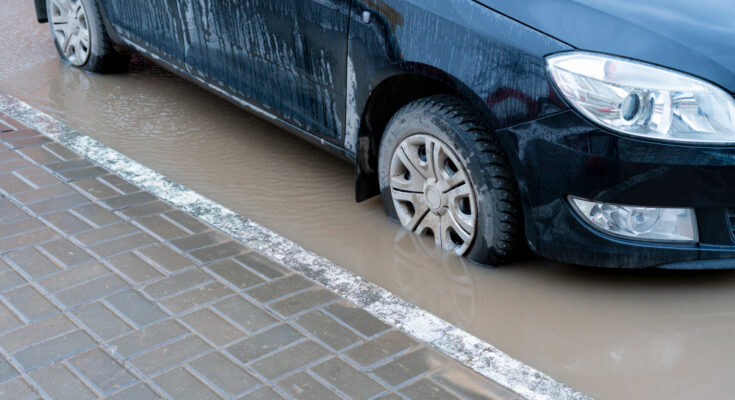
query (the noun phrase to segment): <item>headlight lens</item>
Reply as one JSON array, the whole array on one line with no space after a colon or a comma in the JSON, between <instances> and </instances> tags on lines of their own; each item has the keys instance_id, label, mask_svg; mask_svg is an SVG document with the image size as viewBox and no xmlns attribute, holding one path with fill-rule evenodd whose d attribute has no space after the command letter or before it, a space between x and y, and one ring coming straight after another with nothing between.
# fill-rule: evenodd
<instances>
[{"instance_id":1,"label":"headlight lens","mask_svg":"<svg viewBox=\"0 0 735 400\"><path fill-rule=\"evenodd\" d=\"M598 202L569 196L569 200L577 214L597 229L611 235L634 240L679 243L694 243L698 241L698 232L694 210L686 208L661 208L639 207Z\"/></svg>"},{"instance_id":2,"label":"headlight lens","mask_svg":"<svg viewBox=\"0 0 735 400\"><path fill-rule=\"evenodd\" d=\"M715 86L701 80L667 69L615 57L582 52L570 52L547 57L548 68L553 79L565 98L580 112L598 124L622 133L656 139L680 142L705 143L735 143L735 102L729 94Z\"/></svg>"}]
</instances>

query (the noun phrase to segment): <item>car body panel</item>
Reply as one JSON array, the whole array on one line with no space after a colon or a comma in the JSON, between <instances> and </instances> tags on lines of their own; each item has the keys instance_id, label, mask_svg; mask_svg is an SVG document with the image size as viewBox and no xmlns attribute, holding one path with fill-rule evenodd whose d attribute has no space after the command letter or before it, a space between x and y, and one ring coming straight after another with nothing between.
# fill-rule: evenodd
<instances>
[{"instance_id":1,"label":"car body panel","mask_svg":"<svg viewBox=\"0 0 735 400\"><path fill-rule=\"evenodd\" d=\"M256 103L261 108L308 132L319 134L326 140L336 143L343 142L344 127L347 37L350 0L255 0L231 2L214 0L192 1L154 0L154 4L139 0L103 0L103 5L109 20L122 38L129 40L193 75L240 98Z\"/></svg>"},{"instance_id":2,"label":"car body panel","mask_svg":"<svg viewBox=\"0 0 735 400\"><path fill-rule=\"evenodd\" d=\"M649 62L685 72L713 82L734 93L735 91L735 3L731 1L713 0L613 0L475 0L579 49L611 54Z\"/></svg>"}]
</instances>

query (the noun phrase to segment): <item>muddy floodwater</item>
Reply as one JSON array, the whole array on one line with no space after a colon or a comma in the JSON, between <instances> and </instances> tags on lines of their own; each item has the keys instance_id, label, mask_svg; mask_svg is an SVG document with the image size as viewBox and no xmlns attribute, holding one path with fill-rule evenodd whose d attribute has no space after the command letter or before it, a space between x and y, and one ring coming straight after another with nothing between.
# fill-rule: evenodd
<instances>
[{"instance_id":1,"label":"muddy floodwater","mask_svg":"<svg viewBox=\"0 0 735 400\"><path fill-rule=\"evenodd\" d=\"M362 204L355 204L352 166L262 121L240 109L136 57L129 73L107 76L87 74L59 63L47 25L36 24L31 1L0 0L0 17L13 23L0 29L0 91L18 97L84 133L249 218L488 341L505 352L594 397L602 399L715 399L732 397L735 392L735 271L636 271L583 268L534 258L497 269L482 268L436 251L429 240L419 240L385 218L378 197Z\"/></svg>"}]
</instances>

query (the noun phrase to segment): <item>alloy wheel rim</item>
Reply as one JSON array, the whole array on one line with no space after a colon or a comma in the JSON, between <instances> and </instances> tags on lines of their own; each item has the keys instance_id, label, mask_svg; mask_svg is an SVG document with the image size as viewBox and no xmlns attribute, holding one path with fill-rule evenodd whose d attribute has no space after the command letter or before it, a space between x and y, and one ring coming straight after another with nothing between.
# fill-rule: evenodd
<instances>
[{"instance_id":1,"label":"alloy wheel rim","mask_svg":"<svg viewBox=\"0 0 735 400\"><path fill-rule=\"evenodd\" d=\"M51 8L50 16L52 28L57 42L67 60L75 66L81 66L86 63L90 55L91 37L85 8L81 0L51 0Z\"/></svg>"},{"instance_id":2,"label":"alloy wheel rim","mask_svg":"<svg viewBox=\"0 0 735 400\"><path fill-rule=\"evenodd\" d=\"M399 220L404 227L420 235L431 234L438 246L463 256L471 245L475 235L477 222L477 209L474 190L468 174L452 150L439 139L427 134L415 134L403 140L395 150L391 161L390 172L390 188L393 201Z\"/></svg>"}]
</instances>

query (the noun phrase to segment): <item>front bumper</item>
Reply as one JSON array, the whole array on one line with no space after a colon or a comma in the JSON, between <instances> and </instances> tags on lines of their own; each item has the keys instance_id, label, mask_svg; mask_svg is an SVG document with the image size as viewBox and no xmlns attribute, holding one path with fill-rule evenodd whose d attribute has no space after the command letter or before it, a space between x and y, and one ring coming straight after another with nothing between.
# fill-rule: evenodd
<instances>
[{"instance_id":1,"label":"front bumper","mask_svg":"<svg viewBox=\"0 0 735 400\"><path fill-rule=\"evenodd\" d=\"M735 147L681 145L650 141L614 134L589 123L571 109L541 119L502 130L498 134L509 155L518 180L524 205L527 238L532 249L544 257L577 264L634 268L669 265L674 268L735 268L735 218L729 219L728 209L735 208ZM568 195L604 202L637 206L695 208L700 240L697 244L670 244L632 241L606 235L589 226L578 217L566 200Z\"/></svg>"}]
</instances>

